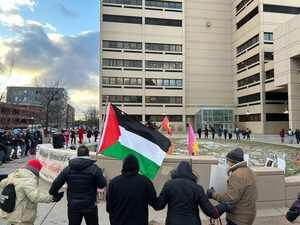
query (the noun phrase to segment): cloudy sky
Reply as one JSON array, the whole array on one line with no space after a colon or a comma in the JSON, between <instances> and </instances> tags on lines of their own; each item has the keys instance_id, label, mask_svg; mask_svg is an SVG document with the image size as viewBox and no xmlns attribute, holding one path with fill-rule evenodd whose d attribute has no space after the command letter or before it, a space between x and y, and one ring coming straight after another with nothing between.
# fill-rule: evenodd
<instances>
[{"instance_id":1,"label":"cloudy sky","mask_svg":"<svg viewBox=\"0 0 300 225\"><path fill-rule=\"evenodd\" d=\"M67 88L72 104L78 113L86 108L90 106L97 106L98 100L99 60L99 0L0 0L0 64L6 65L12 60L16 61L9 81L0 74L0 93L7 86L31 86L33 77L47 77L51 76L63 77L67 84Z\"/></svg>"}]
</instances>

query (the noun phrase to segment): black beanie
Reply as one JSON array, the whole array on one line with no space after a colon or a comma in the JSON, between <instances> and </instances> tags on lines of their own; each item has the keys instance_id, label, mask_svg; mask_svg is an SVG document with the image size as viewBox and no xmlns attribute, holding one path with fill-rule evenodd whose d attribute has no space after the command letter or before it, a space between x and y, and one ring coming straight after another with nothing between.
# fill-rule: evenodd
<instances>
[{"instance_id":1,"label":"black beanie","mask_svg":"<svg viewBox=\"0 0 300 225\"><path fill-rule=\"evenodd\" d=\"M235 149L230 151L226 156L226 158L228 161L236 163L244 161L244 154L242 149L241 148L237 148Z\"/></svg>"}]
</instances>

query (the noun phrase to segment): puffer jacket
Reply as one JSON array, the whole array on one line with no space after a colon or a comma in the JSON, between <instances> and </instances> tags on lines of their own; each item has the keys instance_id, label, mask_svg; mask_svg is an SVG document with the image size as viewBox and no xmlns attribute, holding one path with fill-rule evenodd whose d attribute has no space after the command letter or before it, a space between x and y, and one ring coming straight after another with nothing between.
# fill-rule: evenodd
<instances>
[{"instance_id":1,"label":"puffer jacket","mask_svg":"<svg viewBox=\"0 0 300 225\"><path fill-rule=\"evenodd\" d=\"M181 162L174 173L172 175L172 179L166 182L158 198L156 205L156 210L160 210L164 208L168 203L168 209L166 221L166 225L181 225L185 224L192 225L201 225L198 206L200 206L203 212L208 216L214 218L218 217L216 210L216 208L221 216L228 208L224 202L220 204L215 207L211 204L206 196L202 186L196 183L196 176L193 174L191 166L186 162Z\"/></svg>"},{"instance_id":2,"label":"puffer jacket","mask_svg":"<svg viewBox=\"0 0 300 225\"><path fill-rule=\"evenodd\" d=\"M255 219L256 215L256 203L258 191L257 190L257 179L255 173L251 169L247 167L247 161L243 161L236 164L229 168L228 172L229 176L227 183L227 192L223 194L223 193L214 192L212 196L215 201L222 202L235 202L235 207L228 211L226 215L231 221L239 225L252 225Z\"/></svg>"},{"instance_id":3,"label":"puffer jacket","mask_svg":"<svg viewBox=\"0 0 300 225\"><path fill-rule=\"evenodd\" d=\"M45 193L41 193L39 189L38 177L32 172L29 169L24 168L18 169L13 173L11 174L5 179L0 182L0 187L3 188L7 186L11 182L13 182L15 186L16 196L15 210L11 213L7 213L0 209L0 218L5 219L10 223L16 225L33 225L36 218L37 210L37 203L49 203L54 201L51 195Z\"/></svg>"}]
</instances>

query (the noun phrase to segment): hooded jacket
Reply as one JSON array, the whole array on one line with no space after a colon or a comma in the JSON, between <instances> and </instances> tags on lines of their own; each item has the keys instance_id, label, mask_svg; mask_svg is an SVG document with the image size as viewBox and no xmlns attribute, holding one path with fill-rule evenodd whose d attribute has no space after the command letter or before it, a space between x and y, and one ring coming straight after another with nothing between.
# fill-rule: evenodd
<instances>
[{"instance_id":1,"label":"hooded jacket","mask_svg":"<svg viewBox=\"0 0 300 225\"><path fill-rule=\"evenodd\" d=\"M289 209L286 215L287 220L290 220L288 221L293 222L300 214L300 191L298 194L298 198L292 205Z\"/></svg>"},{"instance_id":2,"label":"hooded jacket","mask_svg":"<svg viewBox=\"0 0 300 225\"><path fill-rule=\"evenodd\" d=\"M213 218L217 218L216 208L217 208L220 216L227 208L225 203L220 204L215 208L209 201L205 194L202 186L197 184L197 177L193 174L191 166L186 162L181 162L174 173L172 175L172 179L166 182L158 198L156 209L159 210L163 209L168 203L168 209L166 221L166 225L180 225L184 224L193 225L201 225L198 206L200 206L203 212L208 216Z\"/></svg>"},{"instance_id":3,"label":"hooded jacket","mask_svg":"<svg viewBox=\"0 0 300 225\"><path fill-rule=\"evenodd\" d=\"M229 176L227 183L227 192L223 194L222 193L214 192L212 196L215 201L222 202L226 202L230 201L235 203L235 207L228 211L226 215L231 221L239 225L252 225L254 221L256 216L256 212L257 188L257 180L256 176L252 170L247 167L247 161L242 161L230 167L228 172Z\"/></svg>"},{"instance_id":4,"label":"hooded jacket","mask_svg":"<svg viewBox=\"0 0 300 225\"><path fill-rule=\"evenodd\" d=\"M125 159L123 165L122 174L116 177L110 182L106 197L106 211L111 215L109 216L111 225L122 225L126 224L135 225L148 225L148 204L154 207L157 199L156 192L152 183L146 176L138 174L139 168L138 161L136 157L132 155L128 155Z\"/></svg>"},{"instance_id":5,"label":"hooded jacket","mask_svg":"<svg viewBox=\"0 0 300 225\"><path fill-rule=\"evenodd\" d=\"M106 186L106 182L102 172L98 166L93 163L96 162L88 157L78 157L69 161L69 165L63 169L63 170L54 181L49 191L50 195L56 195L60 189L66 181L68 187L67 189L67 193L68 207L74 210L87 208L96 205L97 188L103 188Z\"/></svg>"},{"instance_id":6,"label":"hooded jacket","mask_svg":"<svg viewBox=\"0 0 300 225\"><path fill-rule=\"evenodd\" d=\"M11 213L7 213L0 209L0 218L6 219L9 223L19 225L33 225L36 218L37 210L37 203L48 203L53 201L52 196L48 194L40 192L39 187L38 178L30 169L25 168L21 169L17 169L14 173L11 174L5 179L0 182L0 187L3 188L7 186L11 182L13 182L15 186L16 196L15 210Z\"/></svg>"}]
</instances>

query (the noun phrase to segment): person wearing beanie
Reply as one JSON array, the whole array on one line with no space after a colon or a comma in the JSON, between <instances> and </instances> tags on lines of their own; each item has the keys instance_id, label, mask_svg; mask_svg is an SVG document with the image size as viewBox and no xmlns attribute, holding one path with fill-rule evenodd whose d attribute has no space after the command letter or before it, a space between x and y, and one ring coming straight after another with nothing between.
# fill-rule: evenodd
<instances>
[{"instance_id":1,"label":"person wearing beanie","mask_svg":"<svg viewBox=\"0 0 300 225\"><path fill-rule=\"evenodd\" d=\"M84 218L87 225L99 225L98 219L97 196L97 188L103 189L106 185L106 181L103 175L102 171L89 156L89 150L86 146L82 145L78 148L77 153L78 157L70 160L69 163L57 177L52 184L49 193L55 196L63 185L67 183L68 216L69 225L80 225L83 218Z\"/></svg>"},{"instance_id":2,"label":"person wearing beanie","mask_svg":"<svg viewBox=\"0 0 300 225\"><path fill-rule=\"evenodd\" d=\"M39 171L41 170L42 166L38 159L33 159L35 160L30 160L24 168L18 169L0 182L0 186L3 190L8 184L12 183L15 185L16 199L14 212L8 213L0 209L0 218L5 219L11 224L18 225L33 225L36 218L37 210L37 203L48 203L58 201L63 197L63 193L61 193L56 196L55 197L46 193L42 193L39 188L39 181L38 183L39 175Z\"/></svg>"},{"instance_id":3,"label":"person wearing beanie","mask_svg":"<svg viewBox=\"0 0 300 225\"><path fill-rule=\"evenodd\" d=\"M257 178L254 172L248 167L247 168L247 163L244 159L244 154L242 148L237 148L230 151L226 156L227 165L229 166L228 170L228 174L227 189L226 193L220 193L215 191L213 187L207 189L206 194L208 198L211 198L219 202L232 202L236 205L226 213L226 220L228 225L253 225L256 215L256 203L258 191L257 190Z\"/></svg>"}]
</instances>

